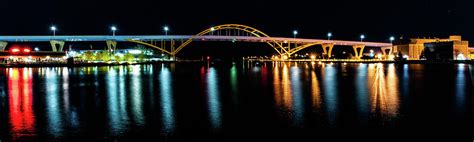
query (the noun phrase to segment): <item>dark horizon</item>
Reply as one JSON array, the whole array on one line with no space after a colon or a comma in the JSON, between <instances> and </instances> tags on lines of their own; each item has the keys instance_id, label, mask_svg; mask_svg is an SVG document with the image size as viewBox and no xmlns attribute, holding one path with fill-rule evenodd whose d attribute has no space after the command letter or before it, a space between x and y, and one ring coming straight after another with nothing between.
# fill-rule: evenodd
<instances>
[{"instance_id":1,"label":"dark horizon","mask_svg":"<svg viewBox=\"0 0 474 142\"><path fill-rule=\"evenodd\" d=\"M51 0L45 1L24 0L20 1L7 0L0 3L0 11L3 15L4 21L0 23L0 35L50 35L49 26L55 25L59 28L57 35L101 35L110 34L109 27L115 24L118 28L118 35L164 34L162 28L165 24L170 27L169 34L180 34L191 35L211 26L216 25L232 23L249 25L263 31L271 36L278 36L291 37L293 29L299 31L298 37L307 38L326 38L326 32L333 32L333 39L358 40L359 34L366 34L366 41L388 42L389 36L420 37L435 37L444 38L450 35L462 35L464 39L474 40L474 36L468 33L474 33L474 29L468 26L474 23L467 12L474 3L466 0L456 0L445 2L441 0L424 0L412 1L408 0L388 1L376 1L370 0L354 1L344 0L322 1L307 1L297 0L286 3L277 2L271 3L245 0L232 2L204 1L189 2L181 1L166 1L136 0L132 2L105 0L98 2L94 0L70 1Z\"/></svg>"}]
</instances>

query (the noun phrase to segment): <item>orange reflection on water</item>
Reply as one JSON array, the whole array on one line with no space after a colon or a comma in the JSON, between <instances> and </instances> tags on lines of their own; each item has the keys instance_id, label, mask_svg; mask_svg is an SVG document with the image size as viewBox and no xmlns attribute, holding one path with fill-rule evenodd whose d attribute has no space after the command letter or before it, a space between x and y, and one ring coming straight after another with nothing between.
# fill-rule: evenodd
<instances>
[{"instance_id":1,"label":"orange reflection on water","mask_svg":"<svg viewBox=\"0 0 474 142\"><path fill-rule=\"evenodd\" d=\"M311 71L311 88L312 100L313 108L320 108L321 104L321 98L319 84L315 71L313 71L315 70Z\"/></svg>"},{"instance_id":2,"label":"orange reflection on water","mask_svg":"<svg viewBox=\"0 0 474 142\"><path fill-rule=\"evenodd\" d=\"M282 106L287 110L291 110L292 108L293 103L292 96L291 81L289 75L289 71L288 67L286 63L282 63L283 65L281 73L281 81L280 78L280 74L278 64L276 67L275 65L274 78L274 85L275 99L276 103L278 106Z\"/></svg>"},{"instance_id":3,"label":"orange reflection on water","mask_svg":"<svg viewBox=\"0 0 474 142\"><path fill-rule=\"evenodd\" d=\"M32 70L25 68L20 69L16 68L10 68L7 73L8 75L8 86L9 108L9 117L11 125L11 132L14 139L23 136L32 135L35 131L34 125L35 123L35 118L33 110L32 82Z\"/></svg>"},{"instance_id":4,"label":"orange reflection on water","mask_svg":"<svg viewBox=\"0 0 474 142\"><path fill-rule=\"evenodd\" d=\"M385 75L384 64L378 64L374 65L370 65L368 70L369 74L368 79L372 83L369 83L370 92L371 112L379 113L384 116L392 117L398 115L399 104L398 79L395 68L393 64L389 64L387 70L387 75Z\"/></svg>"}]
</instances>

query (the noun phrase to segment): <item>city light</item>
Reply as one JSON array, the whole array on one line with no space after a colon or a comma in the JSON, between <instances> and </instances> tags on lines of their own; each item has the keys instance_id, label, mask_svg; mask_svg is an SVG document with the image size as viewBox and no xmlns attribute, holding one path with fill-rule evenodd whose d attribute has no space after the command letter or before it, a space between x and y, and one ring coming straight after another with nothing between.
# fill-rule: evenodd
<instances>
[{"instance_id":1,"label":"city light","mask_svg":"<svg viewBox=\"0 0 474 142\"><path fill-rule=\"evenodd\" d=\"M311 55L310 57L312 60L316 59L316 56L315 55Z\"/></svg>"},{"instance_id":2,"label":"city light","mask_svg":"<svg viewBox=\"0 0 474 142\"><path fill-rule=\"evenodd\" d=\"M293 31L294 38L296 38L296 36L298 33L298 31L296 30Z\"/></svg>"},{"instance_id":3,"label":"city light","mask_svg":"<svg viewBox=\"0 0 474 142\"><path fill-rule=\"evenodd\" d=\"M39 51L39 48L37 47L34 48L35 51Z\"/></svg>"},{"instance_id":4,"label":"city light","mask_svg":"<svg viewBox=\"0 0 474 142\"><path fill-rule=\"evenodd\" d=\"M215 28L213 27L212 26L210 30L212 31L215 31Z\"/></svg>"},{"instance_id":5,"label":"city light","mask_svg":"<svg viewBox=\"0 0 474 142\"><path fill-rule=\"evenodd\" d=\"M377 58L380 59L382 59L382 54L378 53L380 54L377 54Z\"/></svg>"},{"instance_id":6,"label":"city light","mask_svg":"<svg viewBox=\"0 0 474 142\"><path fill-rule=\"evenodd\" d=\"M288 58L288 56L287 55L283 55L282 59L283 58L285 60L289 59Z\"/></svg>"},{"instance_id":7,"label":"city light","mask_svg":"<svg viewBox=\"0 0 474 142\"><path fill-rule=\"evenodd\" d=\"M328 39L329 41L332 36L332 33L330 32L328 33L327 34Z\"/></svg>"},{"instance_id":8,"label":"city light","mask_svg":"<svg viewBox=\"0 0 474 142\"><path fill-rule=\"evenodd\" d=\"M30 49L26 48L24 50L23 48L23 53L30 53L32 51Z\"/></svg>"},{"instance_id":9,"label":"city light","mask_svg":"<svg viewBox=\"0 0 474 142\"><path fill-rule=\"evenodd\" d=\"M143 52L140 50L128 50L128 53L135 54L140 54Z\"/></svg>"},{"instance_id":10,"label":"city light","mask_svg":"<svg viewBox=\"0 0 474 142\"><path fill-rule=\"evenodd\" d=\"M16 53L20 52L20 49L18 48L12 48L11 51L12 53Z\"/></svg>"}]
</instances>

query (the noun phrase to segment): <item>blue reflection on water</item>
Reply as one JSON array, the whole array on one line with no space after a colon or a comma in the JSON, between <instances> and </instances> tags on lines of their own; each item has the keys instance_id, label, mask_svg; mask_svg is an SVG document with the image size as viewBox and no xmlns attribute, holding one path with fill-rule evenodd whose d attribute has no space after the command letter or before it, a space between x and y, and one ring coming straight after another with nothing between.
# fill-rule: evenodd
<instances>
[{"instance_id":1,"label":"blue reflection on water","mask_svg":"<svg viewBox=\"0 0 474 142\"><path fill-rule=\"evenodd\" d=\"M292 96L293 104L292 109L294 113L294 122L296 126L301 126L303 122L304 107L303 100L302 86L301 82L301 78L300 76L301 72L300 68L296 67L292 67L290 71L291 73L291 80Z\"/></svg>"},{"instance_id":2,"label":"blue reflection on water","mask_svg":"<svg viewBox=\"0 0 474 142\"><path fill-rule=\"evenodd\" d=\"M136 125L140 126L144 126L145 120L143 112L143 98L142 89L143 85L142 84L141 73L141 69L139 65L134 65L136 66L132 66L132 73L131 80L132 78L131 85L131 104L132 109L133 119L136 123Z\"/></svg>"},{"instance_id":3,"label":"blue reflection on water","mask_svg":"<svg viewBox=\"0 0 474 142\"><path fill-rule=\"evenodd\" d=\"M51 135L55 136L59 136L62 135L63 127L62 129L63 119L61 116L60 111L59 93L58 84L58 77L57 68L46 68L45 78L46 92L46 107L48 120L47 123L48 131Z\"/></svg>"},{"instance_id":4,"label":"blue reflection on water","mask_svg":"<svg viewBox=\"0 0 474 142\"><path fill-rule=\"evenodd\" d=\"M337 101L338 90L337 87L338 82L337 77L337 72L334 66L335 65L328 64L323 70L324 75L322 75L324 79L323 81L324 89L324 94L325 94L324 98L328 114L329 122L333 125L334 124L337 117L338 110Z\"/></svg>"},{"instance_id":5,"label":"blue reflection on water","mask_svg":"<svg viewBox=\"0 0 474 142\"><path fill-rule=\"evenodd\" d=\"M354 83L356 86L356 92L355 92L357 96L356 99L357 99L359 115L359 119L361 119L365 121L362 122L366 122L365 120L367 120L369 112L369 102L368 97L369 99L369 94L367 84L368 84L367 80L368 80L367 76L368 72L368 68L367 64L364 64L360 63L357 69L355 83Z\"/></svg>"},{"instance_id":6,"label":"blue reflection on water","mask_svg":"<svg viewBox=\"0 0 474 142\"><path fill-rule=\"evenodd\" d=\"M171 132L174 130L175 126L175 119L173 107L174 107L173 98L172 81L171 74L168 68L163 65L160 74L160 84L161 102L162 110L164 131L167 132Z\"/></svg>"},{"instance_id":7,"label":"blue reflection on water","mask_svg":"<svg viewBox=\"0 0 474 142\"><path fill-rule=\"evenodd\" d=\"M466 79L465 79L467 75L465 75L465 64L458 64L457 67L455 86L455 93L456 97L455 102L456 106L456 110L458 113L462 113L466 111L465 109L466 107L466 88L467 84Z\"/></svg>"},{"instance_id":8,"label":"blue reflection on water","mask_svg":"<svg viewBox=\"0 0 474 142\"><path fill-rule=\"evenodd\" d=\"M219 95L217 73L216 69L212 68L210 68L207 74L207 91L208 95L209 113L210 117L212 126L215 128L219 128L221 125L221 105L219 101Z\"/></svg>"}]
</instances>

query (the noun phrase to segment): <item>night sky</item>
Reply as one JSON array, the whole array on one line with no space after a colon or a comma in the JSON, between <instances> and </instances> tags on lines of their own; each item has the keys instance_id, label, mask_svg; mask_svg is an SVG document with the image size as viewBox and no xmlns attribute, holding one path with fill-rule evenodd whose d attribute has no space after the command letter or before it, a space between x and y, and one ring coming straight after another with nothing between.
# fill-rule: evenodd
<instances>
[{"instance_id":1,"label":"night sky","mask_svg":"<svg viewBox=\"0 0 474 142\"><path fill-rule=\"evenodd\" d=\"M128 34L132 35L145 34L163 34L162 25L169 25L171 29L170 34L194 34L213 25L232 23L238 23L252 26L262 30L272 36L284 36L291 37L292 31L296 29L300 32L299 37L312 38L324 38L328 31L333 32L335 39L357 40L359 34L365 33L368 41L388 41L388 36L421 37L446 37L451 34L459 34L470 40L474 40L474 20L470 8L474 6L474 2L467 0L380 0L375 1L367 0L328 0L322 1L312 0L292 0L285 2L259 1L255 0L221 1L197 0L193 1L175 0L164 1L154 0L130 0L126 1L108 0L1 0L0 4L0 11L2 18L0 25L0 35L37 35L50 34L49 26L53 24L59 27L58 34L74 34L78 35L105 34L110 34L109 25L117 25L119 29L118 34Z\"/></svg>"}]
</instances>

